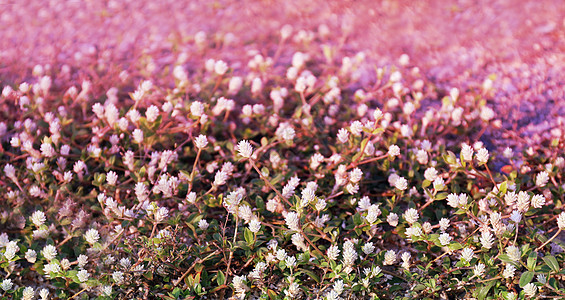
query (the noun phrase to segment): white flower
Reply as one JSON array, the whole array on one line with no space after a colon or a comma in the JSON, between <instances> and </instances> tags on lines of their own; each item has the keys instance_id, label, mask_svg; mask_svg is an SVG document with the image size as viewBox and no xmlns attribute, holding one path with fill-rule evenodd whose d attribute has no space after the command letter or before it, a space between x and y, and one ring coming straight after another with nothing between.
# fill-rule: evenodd
<instances>
[{"instance_id":1,"label":"white flower","mask_svg":"<svg viewBox=\"0 0 565 300\"><path fill-rule=\"evenodd\" d=\"M42 255L49 261L55 258L57 254L57 250L56 250L55 246L51 245L46 245L43 249L42 251Z\"/></svg>"},{"instance_id":2,"label":"white flower","mask_svg":"<svg viewBox=\"0 0 565 300\"><path fill-rule=\"evenodd\" d=\"M483 231L480 239L482 246L487 249L491 249L494 244L494 238L493 234L489 231L485 231L487 230Z\"/></svg>"},{"instance_id":3,"label":"white flower","mask_svg":"<svg viewBox=\"0 0 565 300\"><path fill-rule=\"evenodd\" d=\"M297 259L293 256L289 256L285 258L285 264L289 269L293 269L296 264Z\"/></svg>"},{"instance_id":4,"label":"white flower","mask_svg":"<svg viewBox=\"0 0 565 300\"><path fill-rule=\"evenodd\" d=\"M545 206L545 198L543 195L537 194L531 198L531 206L535 208L541 208L544 204Z\"/></svg>"},{"instance_id":5,"label":"white flower","mask_svg":"<svg viewBox=\"0 0 565 300\"><path fill-rule=\"evenodd\" d=\"M17 179L16 174L15 176L16 171L13 165L9 164L6 164L4 168L4 172L6 176L7 177L13 180L13 181L17 181Z\"/></svg>"},{"instance_id":6,"label":"white flower","mask_svg":"<svg viewBox=\"0 0 565 300\"><path fill-rule=\"evenodd\" d=\"M464 248L461 252L461 256L460 258L466 262L470 262L472 259L474 255L474 253L472 249L468 248Z\"/></svg>"},{"instance_id":7,"label":"white flower","mask_svg":"<svg viewBox=\"0 0 565 300\"><path fill-rule=\"evenodd\" d=\"M240 90L243 83L242 78L237 76L230 78L230 80L228 86L228 93L233 94L235 94Z\"/></svg>"},{"instance_id":8,"label":"white flower","mask_svg":"<svg viewBox=\"0 0 565 300\"><path fill-rule=\"evenodd\" d=\"M12 280L10 279L4 279L0 285L0 286L4 291L8 291L8 290L12 289L13 285Z\"/></svg>"},{"instance_id":9,"label":"white flower","mask_svg":"<svg viewBox=\"0 0 565 300\"><path fill-rule=\"evenodd\" d=\"M337 245L331 245L327 250L327 255L330 260L337 260L338 256L340 251Z\"/></svg>"},{"instance_id":10,"label":"white flower","mask_svg":"<svg viewBox=\"0 0 565 300\"><path fill-rule=\"evenodd\" d=\"M153 123L158 118L159 114L159 109L157 106L153 105L152 105L147 109L146 114L146 118L148 122Z\"/></svg>"},{"instance_id":11,"label":"white flower","mask_svg":"<svg viewBox=\"0 0 565 300\"><path fill-rule=\"evenodd\" d=\"M250 143L246 140L243 140L238 143L238 149L239 155L240 155L245 158L249 158L252 156L253 152L253 148Z\"/></svg>"},{"instance_id":12,"label":"white flower","mask_svg":"<svg viewBox=\"0 0 565 300\"><path fill-rule=\"evenodd\" d=\"M261 228L261 222L259 220L255 219L253 219L249 224L249 229L254 233L258 233Z\"/></svg>"},{"instance_id":13,"label":"white flower","mask_svg":"<svg viewBox=\"0 0 565 300\"><path fill-rule=\"evenodd\" d=\"M514 265L510 264L506 264L506 266L503 272L503 277L506 278L513 278L515 275L515 271L516 269Z\"/></svg>"},{"instance_id":14,"label":"white flower","mask_svg":"<svg viewBox=\"0 0 565 300\"><path fill-rule=\"evenodd\" d=\"M464 144L463 143L462 148L460 155L462 160L468 162L472 161L473 152L474 152L473 148L469 145L468 144Z\"/></svg>"},{"instance_id":15,"label":"white flower","mask_svg":"<svg viewBox=\"0 0 565 300\"><path fill-rule=\"evenodd\" d=\"M109 297L112 295L112 286L106 285L104 286L102 286L101 289L102 294Z\"/></svg>"},{"instance_id":16,"label":"white flower","mask_svg":"<svg viewBox=\"0 0 565 300\"><path fill-rule=\"evenodd\" d=\"M440 229L441 231L445 231L449 228L450 224L450 220L446 218L441 218L439 222Z\"/></svg>"},{"instance_id":17,"label":"white flower","mask_svg":"<svg viewBox=\"0 0 565 300\"><path fill-rule=\"evenodd\" d=\"M474 270L473 268L474 274L475 276L480 277L484 274L485 270L485 265L481 263L477 263L479 264L475 265Z\"/></svg>"},{"instance_id":18,"label":"white flower","mask_svg":"<svg viewBox=\"0 0 565 300\"><path fill-rule=\"evenodd\" d=\"M299 222L299 217L297 213L295 212L289 212L286 216L285 220L288 227L292 230L296 231L300 231Z\"/></svg>"},{"instance_id":19,"label":"white flower","mask_svg":"<svg viewBox=\"0 0 565 300\"><path fill-rule=\"evenodd\" d=\"M349 140L349 133L346 128L341 128L338 132L337 137L338 141L343 144L347 143Z\"/></svg>"},{"instance_id":20,"label":"white flower","mask_svg":"<svg viewBox=\"0 0 565 300\"><path fill-rule=\"evenodd\" d=\"M372 242L368 242L362 246L362 251L367 255L372 254L375 248L373 243Z\"/></svg>"},{"instance_id":21,"label":"white flower","mask_svg":"<svg viewBox=\"0 0 565 300\"><path fill-rule=\"evenodd\" d=\"M190 111L193 116L199 117L203 115L205 107L204 107L203 103L202 103L198 101L194 101L196 102L192 102L190 107Z\"/></svg>"},{"instance_id":22,"label":"white flower","mask_svg":"<svg viewBox=\"0 0 565 300\"><path fill-rule=\"evenodd\" d=\"M439 241L442 246L446 246L451 242L452 238L448 233L442 233L439 237Z\"/></svg>"},{"instance_id":23,"label":"white flower","mask_svg":"<svg viewBox=\"0 0 565 300\"><path fill-rule=\"evenodd\" d=\"M540 187L544 187L548 182L549 180L549 176L547 172L545 171L541 171L536 177L536 186Z\"/></svg>"},{"instance_id":24,"label":"white flower","mask_svg":"<svg viewBox=\"0 0 565 300\"><path fill-rule=\"evenodd\" d=\"M506 252L509 257L512 261L520 261L521 253L519 248L513 245L512 246L508 246L506 249Z\"/></svg>"},{"instance_id":25,"label":"white flower","mask_svg":"<svg viewBox=\"0 0 565 300\"><path fill-rule=\"evenodd\" d=\"M142 143L144 138L144 134L142 130L140 129L135 129L132 133L133 138L136 143L140 144Z\"/></svg>"},{"instance_id":26,"label":"white flower","mask_svg":"<svg viewBox=\"0 0 565 300\"><path fill-rule=\"evenodd\" d=\"M558 216L557 221L557 223L560 230L564 230L565 228L565 212L563 212Z\"/></svg>"},{"instance_id":27,"label":"white flower","mask_svg":"<svg viewBox=\"0 0 565 300\"><path fill-rule=\"evenodd\" d=\"M221 60L219 60L215 62L214 67L214 72L219 75L223 75L227 72L228 68L228 64Z\"/></svg>"},{"instance_id":28,"label":"white flower","mask_svg":"<svg viewBox=\"0 0 565 300\"><path fill-rule=\"evenodd\" d=\"M208 143L207 137L206 136L201 134L196 138L194 142L196 147L200 149L202 149L206 147Z\"/></svg>"},{"instance_id":29,"label":"white flower","mask_svg":"<svg viewBox=\"0 0 565 300\"><path fill-rule=\"evenodd\" d=\"M205 230L209 227L209 223L204 219L201 219L198 224L198 225L201 230Z\"/></svg>"},{"instance_id":30,"label":"white flower","mask_svg":"<svg viewBox=\"0 0 565 300\"><path fill-rule=\"evenodd\" d=\"M90 275L87 270L80 270L77 274L78 280L81 282L86 282L90 276Z\"/></svg>"},{"instance_id":31,"label":"white flower","mask_svg":"<svg viewBox=\"0 0 565 300\"><path fill-rule=\"evenodd\" d=\"M109 185L113 186L117 183L118 175L113 171L109 171L106 176L106 180Z\"/></svg>"},{"instance_id":32,"label":"white flower","mask_svg":"<svg viewBox=\"0 0 565 300\"><path fill-rule=\"evenodd\" d=\"M488 162L489 157L489 153L487 149L486 148L483 148L479 149L476 155L476 158L479 163L480 164L484 164Z\"/></svg>"},{"instance_id":33,"label":"white flower","mask_svg":"<svg viewBox=\"0 0 565 300\"><path fill-rule=\"evenodd\" d=\"M112 275L113 280L119 285L120 284L123 282L124 278L123 272L118 271L114 271Z\"/></svg>"},{"instance_id":34,"label":"white flower","mask_svg":"<svg viewBox=\"0 0 565 300\"><path fill-rule=\"evenodd\" d=\"M46 218L45 214L41 211L35 211L30 218L33 224L37 227L39 227L45 223L46 219Z\"/></svg>"},{"instance_id":35,"label":"white flower","mask_svg":"<svg viewBox=\"0 0 565 300\"><path fill-rule=\"evenodd\" d=\"M526 297L533 297L536 295L537 291L537 286L533 283L527 283L523 288L524 293Z\"/></svg>"},{"instance_id":36,"label":"white flower","mask_svg":"<svg viewBox=\"0 0 565 300\"><path fill-rule=\"evenodd\" d=\"M522 215L519 211L515 210L511 213L510 218L510 220L517 224L521 221Z\"/></svg>"},{"instance_id":37,"label":"white flower","mask_svg":"<svg viewBox=\"0 0 565 300\"><path fill-rule=\"evenodd\" d=\"M28 249L26 253L25 254L25 259L30 263L35 263L37 258L37 252L32 249Z\"/></svg>"},{"instance_id":38,"label":"white flower","mask_svg":"<svg viewBox=\"0 0 565 300\"><path fill-rule=\"evenodd\" d=\"M381 214L381 210L380 210L378 205L371 205L368 210L368 212L366 218L366 219L370 225L376 222L378 218L378 216Z\"/></svg>"},{"instance_id":39,"label":"white flower","mask_svg":"<svg viewBox=\"0 0 565 300\"><path fill-rule=\"evenodd\" d=\"M220 186L225 184L228 178L228 174L225 171L221 170L217 172L216 171L214 183L212 183L216 186Z\"/></svg>"},{"instance_id":40,"label":"white flower","mask_svg":"<svg viewBox=\"0 0 565 300\"><path fill-rule=\"evenodd\" d=\"M21 300L29 300L33 299L35 292L33 288L31 287L26 287L23 291Z\"/></svg>"},{"instance_id":41,"label":"white flower","mask_svg":"<svg viewBox=\"0 0 565 300\"><path fill-rule=\"evenodd\" d=\"M388 250L385 254L383 264L386 265L391 265L395 263L397 258L396 256L396 252L393 250Z\"/></svg>"},{"instance_id":42,"label":"white flower","mask_svg":"<svg viewBox=\"0 0 565 300\"><path fill-rule=\"evenodd\" d=\"M387 222L388 222L390 226L395 227L398 225L399 219L398 215L395 213L391 212L387 217Z\"/></svg>"},{"instance_id":43,"label":"white flower","mask_svg":"<svg viewBox=\"0 0 565 300\"><path fill-rule=\"evenodd\" d=\"M96 243L100 238L98 231L96 229L92 228L93 229L89 229L84 235L85 240L90 244L92 245Z\"/></svg>"},{"instance_id":44,"label":"white flower","mask_svg":"<svg viewBox=\"0 0 565 300\"><path fill-rule=\"evenodd\" d=\"M407 189L408 187L408 182L404 177L400 177L395 181L394 185L396 189L403 191Z\"/></svg>"},{"instance_id":45,"label":"white flower","mask_svg":"<svg viewBox=\"0 0 565 300\"><path fill-rule=\"evenodd\" d=\"M410 224L412 224L418 221L419 215L417 210L413 208L409 208L405 213L404 215L404 219Z\"/></svg>"},{"instance_id":46,"label":"white flower","mask_svg":"<svg viewBox=\"0 0 565 300\"><path fill-rule=\"evenodd\" d=\"M424 178L429 181L433 183L438 176L438 173L436 169L433 167L428 167L424 173Z\"/></svg>"},{"instance_id":47,"label":"white flower","mask_svg":"<svg viewBox=\"0 0 565 300\"><path fill-rule=\"evenodd\" d=\"M400 155L400 148L396 145L392 144L394 145L389 146L388 153L389 157L393 158Z\"/></svg>"}]
</instances>

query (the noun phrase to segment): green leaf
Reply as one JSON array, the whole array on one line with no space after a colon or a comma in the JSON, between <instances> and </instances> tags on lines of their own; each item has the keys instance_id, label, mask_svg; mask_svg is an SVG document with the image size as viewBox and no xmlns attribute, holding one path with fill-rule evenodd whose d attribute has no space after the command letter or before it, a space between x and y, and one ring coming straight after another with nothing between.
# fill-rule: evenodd
<instances>
[{"instance_id":1,"label":"green leaf","mask_svg":"<svg viewBox=\"0 0 565 300\"><path fill-rule=\"evenodd\" d=\"M244 235L245 241L246 241L248 245L252 245L254 241L254 237L253 233L250 229L246 227L244 230Z\"/></svg>"},{"instance_id":2,"label":"green leaf","mask_svg":"<svg viewBox=\"0 0 565 300\"><path fill-rule=\"evenodd\" d=\"M550 255L543 257L543 259L548 266L554 271L557 272L559 272L560 268L558 263L555 257Z\"/></svg>"},{"instance_id":3,"label":"green leaf","mask_svg":"<svg viewBox=\"0 0 565 300\"><path fill-rule=\"evenodd\" d=\"M488 284L480 288L478 293L477 296L478 299L481 300L485 299L488 294L489 291L496 282L497 281L490 281Z\"/></svg>"},{"instance_id":4,"label":"green leaf","mask_svg":"<svg viewBox=\"0 0 565 300\"><path fill-rule=\"evenodd\" d=\"M537 259L537 252L533 251L529 254L527 261L527 266L528 270L533 271L536 265Z\"/></svg>"},{"instance_id":5,"label":"green leaf","mask_svg":"<svg viewBox=\"0 0 565 300\"><path fill-rule=\"evenodd\" d=\"M216 281L218 284L220 286L225 284L225 278L226 280L224 273L222 271L218 271L216 279Z\"/></svg>"},{"instance_id":6,"label":"green leaf","mask_svg":"<svg viewBox=\"0 0 565 300\"><path fill-rule=\"evenodd\" d=\"M440 193L435 196L435 200L442 200L447 198L448 194L449 193L443 192L441 193Z\"/></svg>"},{"instance_id":7,"label":"green leaf","mask_svg":"<svg viewBox=\"0 0 565 300\"><path fill-rule=\"evenodd\" d=\"M521 276L519 282L519 286L522 288L527 284L531 282L531 281L534 277L535 273L530 271L525 271Z\"/></svg>"},{"instance_id":8,"label":"green leaf","mask_svg":"<svg viewBox=\"0 0 565 300\"><path fill-rule=\"evenodd\" d=\"M313 271L306 269L301 270L301 272L307 275L312 279L318 283L320 283L320 279L318 275L316 275Z\"/></svg>"}]
</instances>

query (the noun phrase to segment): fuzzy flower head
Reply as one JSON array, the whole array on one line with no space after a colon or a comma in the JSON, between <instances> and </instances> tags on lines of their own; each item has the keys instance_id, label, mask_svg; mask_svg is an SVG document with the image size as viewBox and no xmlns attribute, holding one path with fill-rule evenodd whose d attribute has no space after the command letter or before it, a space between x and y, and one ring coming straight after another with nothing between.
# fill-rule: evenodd
<instances>
[{"instance_id":1,"label":"fuzzy flower head","mask_svg":"<svg viewBox=\"0 0 565 300\"><path fill-rule=\"evenodd\" d=\"M196 147L199 149L202 149L206 147L208 143L208 140L206 136L201 134L196 138L194 142Z\"/></svg>"},{"instance_id":2,"label":"fuzzy flower head","mask_svg":"<svg viewBox=\"0 0 565 300\"><path fill-rule=\"evenodd\" d=\"M96 243L100 238L98 231L96 229L92 228L93 229L89 229L84 235L85 240L90 244L92 245Z\"/></svg>"},{"instance_id":3,"label":"fuzzy flower head","mask_svg":"<svg viewBox=\"0 0 565 300\"><path fill-rule=\"evenodd\" d=\"M238 154L245 158L249 158L252 156L253 152L253 148L249 142L250 141L244 140L243 140L238 143Z\"/></svg>"}]
</instances>

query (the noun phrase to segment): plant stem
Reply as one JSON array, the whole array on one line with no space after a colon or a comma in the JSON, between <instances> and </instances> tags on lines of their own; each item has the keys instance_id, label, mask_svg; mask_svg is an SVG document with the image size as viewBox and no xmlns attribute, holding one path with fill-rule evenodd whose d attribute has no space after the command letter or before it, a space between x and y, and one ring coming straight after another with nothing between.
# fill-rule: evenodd
<instances>
[{"instance_id":1,"label":"plant stem","mask_svg":"<svg viewBox=\"0 0 565 300\"><path fill-rule=\"evenodd\" d=\"M552 237L540 246L534 250L537 252L538 251L549 243L553 240L561 233L562 229L560 228Z\"/></svg>"}]
</instances>

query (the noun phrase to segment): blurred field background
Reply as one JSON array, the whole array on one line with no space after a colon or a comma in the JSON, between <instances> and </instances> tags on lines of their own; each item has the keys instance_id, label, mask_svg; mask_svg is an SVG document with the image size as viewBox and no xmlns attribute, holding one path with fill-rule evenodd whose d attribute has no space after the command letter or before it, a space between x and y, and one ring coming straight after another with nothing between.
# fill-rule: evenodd
<instances>
[{"instance_id":1,"label":"blurred field background","mask_svg":"<svg viewBox=\"0 0 565 300\"><path fill-rule=\"evenodd\" d=\"M235 68L244 67L251 51L258 51L265 56L273 56L277 48L280 28L287 23L293 26L295 36L328 29L325 40L314 39L307 46L323 49L324 44L335 46L341 53L349 55L362 51L379 66L394 64L403 53L410 55L410 65L417 67L429 80L437 85L439 94L453 86L470 89L478 87L491 74L495 74L493 102L497 115L503 122L501 131L486 131L486 144L502 142L504 147L540 143L551 135L562 135L565 127L565 4L562 0L521 1L506 0L484 1L244 1L128 1L108 1L104 0L74 1L0 0L0 81L13 84L31 79L33 66L49 64L56 74L63 65L71 66L70 77L60 77L54 83L55 88L81 82L84 78L97 79L95 89L102 93L110 87L122 70L144 77L155 77L173 62L178 50L189 55L188 63L210 57L226 59ZM218 42L216 47L203 53L192 41L199 30ZM296 49L283 46L279 62L288 62ZM148 64L152 64L153 74L137 72Z\"/></svg>"}]
</instances>

